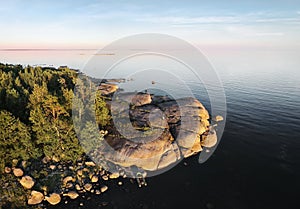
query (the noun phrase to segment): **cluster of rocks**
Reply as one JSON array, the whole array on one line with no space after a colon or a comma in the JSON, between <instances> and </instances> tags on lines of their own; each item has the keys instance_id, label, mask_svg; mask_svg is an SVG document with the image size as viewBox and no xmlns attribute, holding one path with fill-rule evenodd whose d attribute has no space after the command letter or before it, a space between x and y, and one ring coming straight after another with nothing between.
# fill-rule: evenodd
<instances>
[{"instance_id":1,"label":"cluster of rocks","mask_svg":"<svg viewBox=\"0 0 300 209\"><path fill-rule=\"evenodd\" d=\"M22 167L22 165L10 167L5 167L5 172L7 175L11 174L18 178L20 184L28 193L27 201L28 205L32 205L43 204L43 200L49 203L47 204L55 205L60 203L64 197L71 199L75 199L87 192L99 195L107 191L108 187L105 182L110 179L116 179L120 177L120 173L109 173L91 161L79 161L74 165L63 164L55 157L51 159L46 157L42 161L42 171L47 174L42 178L34 178L32 174L35 171L29 167ZM49 179L49 184L44 180ZM119 185L121 185L122 181L119 181ZM52 177L55 181L51 181Z\"/></svg>"},{"instance_id":2,"label":"cluster of rocks","mask_svg":"<svg viewBox=\"0 0 300 209\"><path fill-rule=\"evenodd\" d=\"M108 133L104 138L107 143L99 149L99 154L105 155L105 159L117 165L124 167L136 166L147 171L155 171L159 169L165 168L179 161L180 159L189 157L202 151L202 147L213 147L217 142L217 137L215 129L210 123L211 119L209 114L201 102L194 98L189 97L174 100L168 96L160 96L147 93L137 92L121 92L116 84L105 83L101 83L98 89L101 93L113 115L117 118L111 126L107 127ZM222 121L222 115L212 118L216 121ZM126 137L121 131L126 130ZM156 138L151 137L156 134Z\"/></svg>"}]
</instances>

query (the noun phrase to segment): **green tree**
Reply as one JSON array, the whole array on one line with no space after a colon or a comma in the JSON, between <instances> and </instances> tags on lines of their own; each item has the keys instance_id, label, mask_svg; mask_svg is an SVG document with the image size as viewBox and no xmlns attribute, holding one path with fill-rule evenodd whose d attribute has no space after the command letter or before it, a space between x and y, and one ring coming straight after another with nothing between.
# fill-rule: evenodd
<instances>
[{"instance_id":1,"label":"green tree","mask_svg":"<svg viewBox=\"0 0 300 209\"><path fill-rule=\"evenodd\" d=\"M12 159L27 160L31 158L37 158L39 155L38 149L32 141L30 133L26 125L21 122L10 113L4 110L0 110L0 121L1 125L0 132L0 161L1 171L3 171L5 164L9 164L12 160Z\"/></svg>"},{"instance_id":2,"label":"green tree","mask_svg":"<svg viewBox=\"0 0 300 209\"><path fill-rule=\"evenodd\" d=\"M50 157L56 156L62 159L60 160L75 160L82 155L83 151L80 146L74 130L72 121L69 114L66 110L64 106L59 102L59 98L50 94L47 90L47 88L44 84L42 87L36 86L29 99L31 108L29 121L30 120L32 124L32 129L35 134L36 142L42 147L44 155Z\"/></svg>"},{"instance_id":3,"label":"green tree","mask_svg":"<svg viewBox=\"0 0 300 209\"><path fill-rule=\"evenodd\" d=\"M98 124L102 127L104 127L110 123L111 118L109 110L106 105L106 104L105 100L101 97L101 93L98 91L96 92L95 101L95 110L96 120Z\"/></svg>"}]
</instances>

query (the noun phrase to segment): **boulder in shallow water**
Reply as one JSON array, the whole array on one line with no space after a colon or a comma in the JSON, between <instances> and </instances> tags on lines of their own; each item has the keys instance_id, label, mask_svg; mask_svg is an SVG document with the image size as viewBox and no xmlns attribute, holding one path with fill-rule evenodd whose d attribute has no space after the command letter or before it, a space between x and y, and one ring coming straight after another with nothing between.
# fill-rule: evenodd
<instances>
[{"instance_id":1,"label":"boulder in shallow water","mask_svg":"<svg viewBox=\"0 0 300 209\"><path fill-rule=\"evenodd\" d=\"M215 146L217 142L217 135L215 129L212 127L211 126L207 135L203 135L201 140L201 144L202 146L210 148L211 147Z\"/></svg>"},{"instance_id":2,"label":"boulder in shallow water","mask_svg":"<svg viewBox=\"0 0 300 209\"><path fill-rule=\"evenodd\" d=\"M106 186L102 186L100 190L101 192L102 193L103 193L108 190L108 187Z\"/></svg>"},{"instance_id":3,"label":"boulder in shallow water","mask_svg":"<svg viewBox=\"0 0 300 209\"><path fill-rule=\"evenodd\" d=\"M218 116L213 117L213 120L217 122L223 121L224 120L222 116L220 115L216 115Z\"/></svg>"},{"instance_id":4,"label":"boulder in shallow water","mask_svg":"<svg viewBox=\"0 0 300 209\"><path fill-rule=\"evenodd\" d=\"M91 178L91 182L94 183L98 182L98 176L93 175Z\"/></svg>"},{"instance_id":5,"label":"boulder in shallow water","mask_svg":"<svg viewBox=\"0 0 300 209\"><path fill-rule=\"evenodd\" d=\"M118 177L120 176L118 172L114 172L114 173L109 174L109 178L112 179L120 178Z\"/></svg>"},{"instance_id":6,"label":"boulder in shallow water","mask_svg":"<svg viewBox=\"0 0 300 209\"><path fill-rule=\"evenodd\" d=\"M61 196L60 195L56 193L52 193L49 197L45 197L46 200L52 205L56 205L56 204L60 203L61 199Z\"/></svg>"},{"instance_id":7,"label":"boulder in shallow water","mask_svg":"<svg viewBox=\"0 0 300 209\"><path fill-rule=\"evenodd\" d=\"M79 195L77 192L73 191L69 191L68 193L63 195L63 196L67 196L71 198L69 199L76 199Z\"/></svg>"},{"instance_id":8,"label":"boulder in shallow water","mask_svg":"<svg viewBox=\"0 0 300 209\"><path fill-rule=\"evenodd\" d=\"M87 184L84 185L84 188L86 191L90 191L92 188L92 184L87 183Z\"/></svg>"}]
</instances>

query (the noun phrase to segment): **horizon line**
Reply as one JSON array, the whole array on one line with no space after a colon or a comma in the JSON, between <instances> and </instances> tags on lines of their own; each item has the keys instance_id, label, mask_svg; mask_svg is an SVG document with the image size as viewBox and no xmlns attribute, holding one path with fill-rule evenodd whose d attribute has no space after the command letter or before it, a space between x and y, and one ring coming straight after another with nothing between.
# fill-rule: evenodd
<instances>
[{"instance_id":1,"label":"horizon line","mask_svg":"<svg viewBox=\"0 0 300 209\"><path fill-rule=\"evenodd\" d=\"M100 49L88 48L69 48L71 49L67 48L5 48L1 49L0 47L0 51L70 51L75 50L73 51L80 50L98 50Z\"/></svg>"}]
</instances>

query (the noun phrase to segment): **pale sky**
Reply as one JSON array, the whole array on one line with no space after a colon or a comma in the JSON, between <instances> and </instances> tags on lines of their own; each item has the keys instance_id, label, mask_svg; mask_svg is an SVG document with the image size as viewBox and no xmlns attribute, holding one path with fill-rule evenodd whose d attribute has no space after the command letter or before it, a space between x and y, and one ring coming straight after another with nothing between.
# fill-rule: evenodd
<instances>
[{"instance_id":1,"label":"pale sky","mask_svg":"<svg viewBox=\"0 0 300 209\"><path fill-rule=\"evenodd\" d=\"M124 36L141 33L163 33L179 37L194 44L211 45L222 45L260 47L260 46L271 47L277 46L281 47L300 48L300 0L279 0L265 1L261 0L243 1L238 0L196 1L174 0L170 1L160 0L143 1L139 0L130 1L112 0L93 0L89 1L67 0L50 1L46 0L2 0L0 4L0 49L15 48L98 48Z\"/></svg>"}]
</instances>

